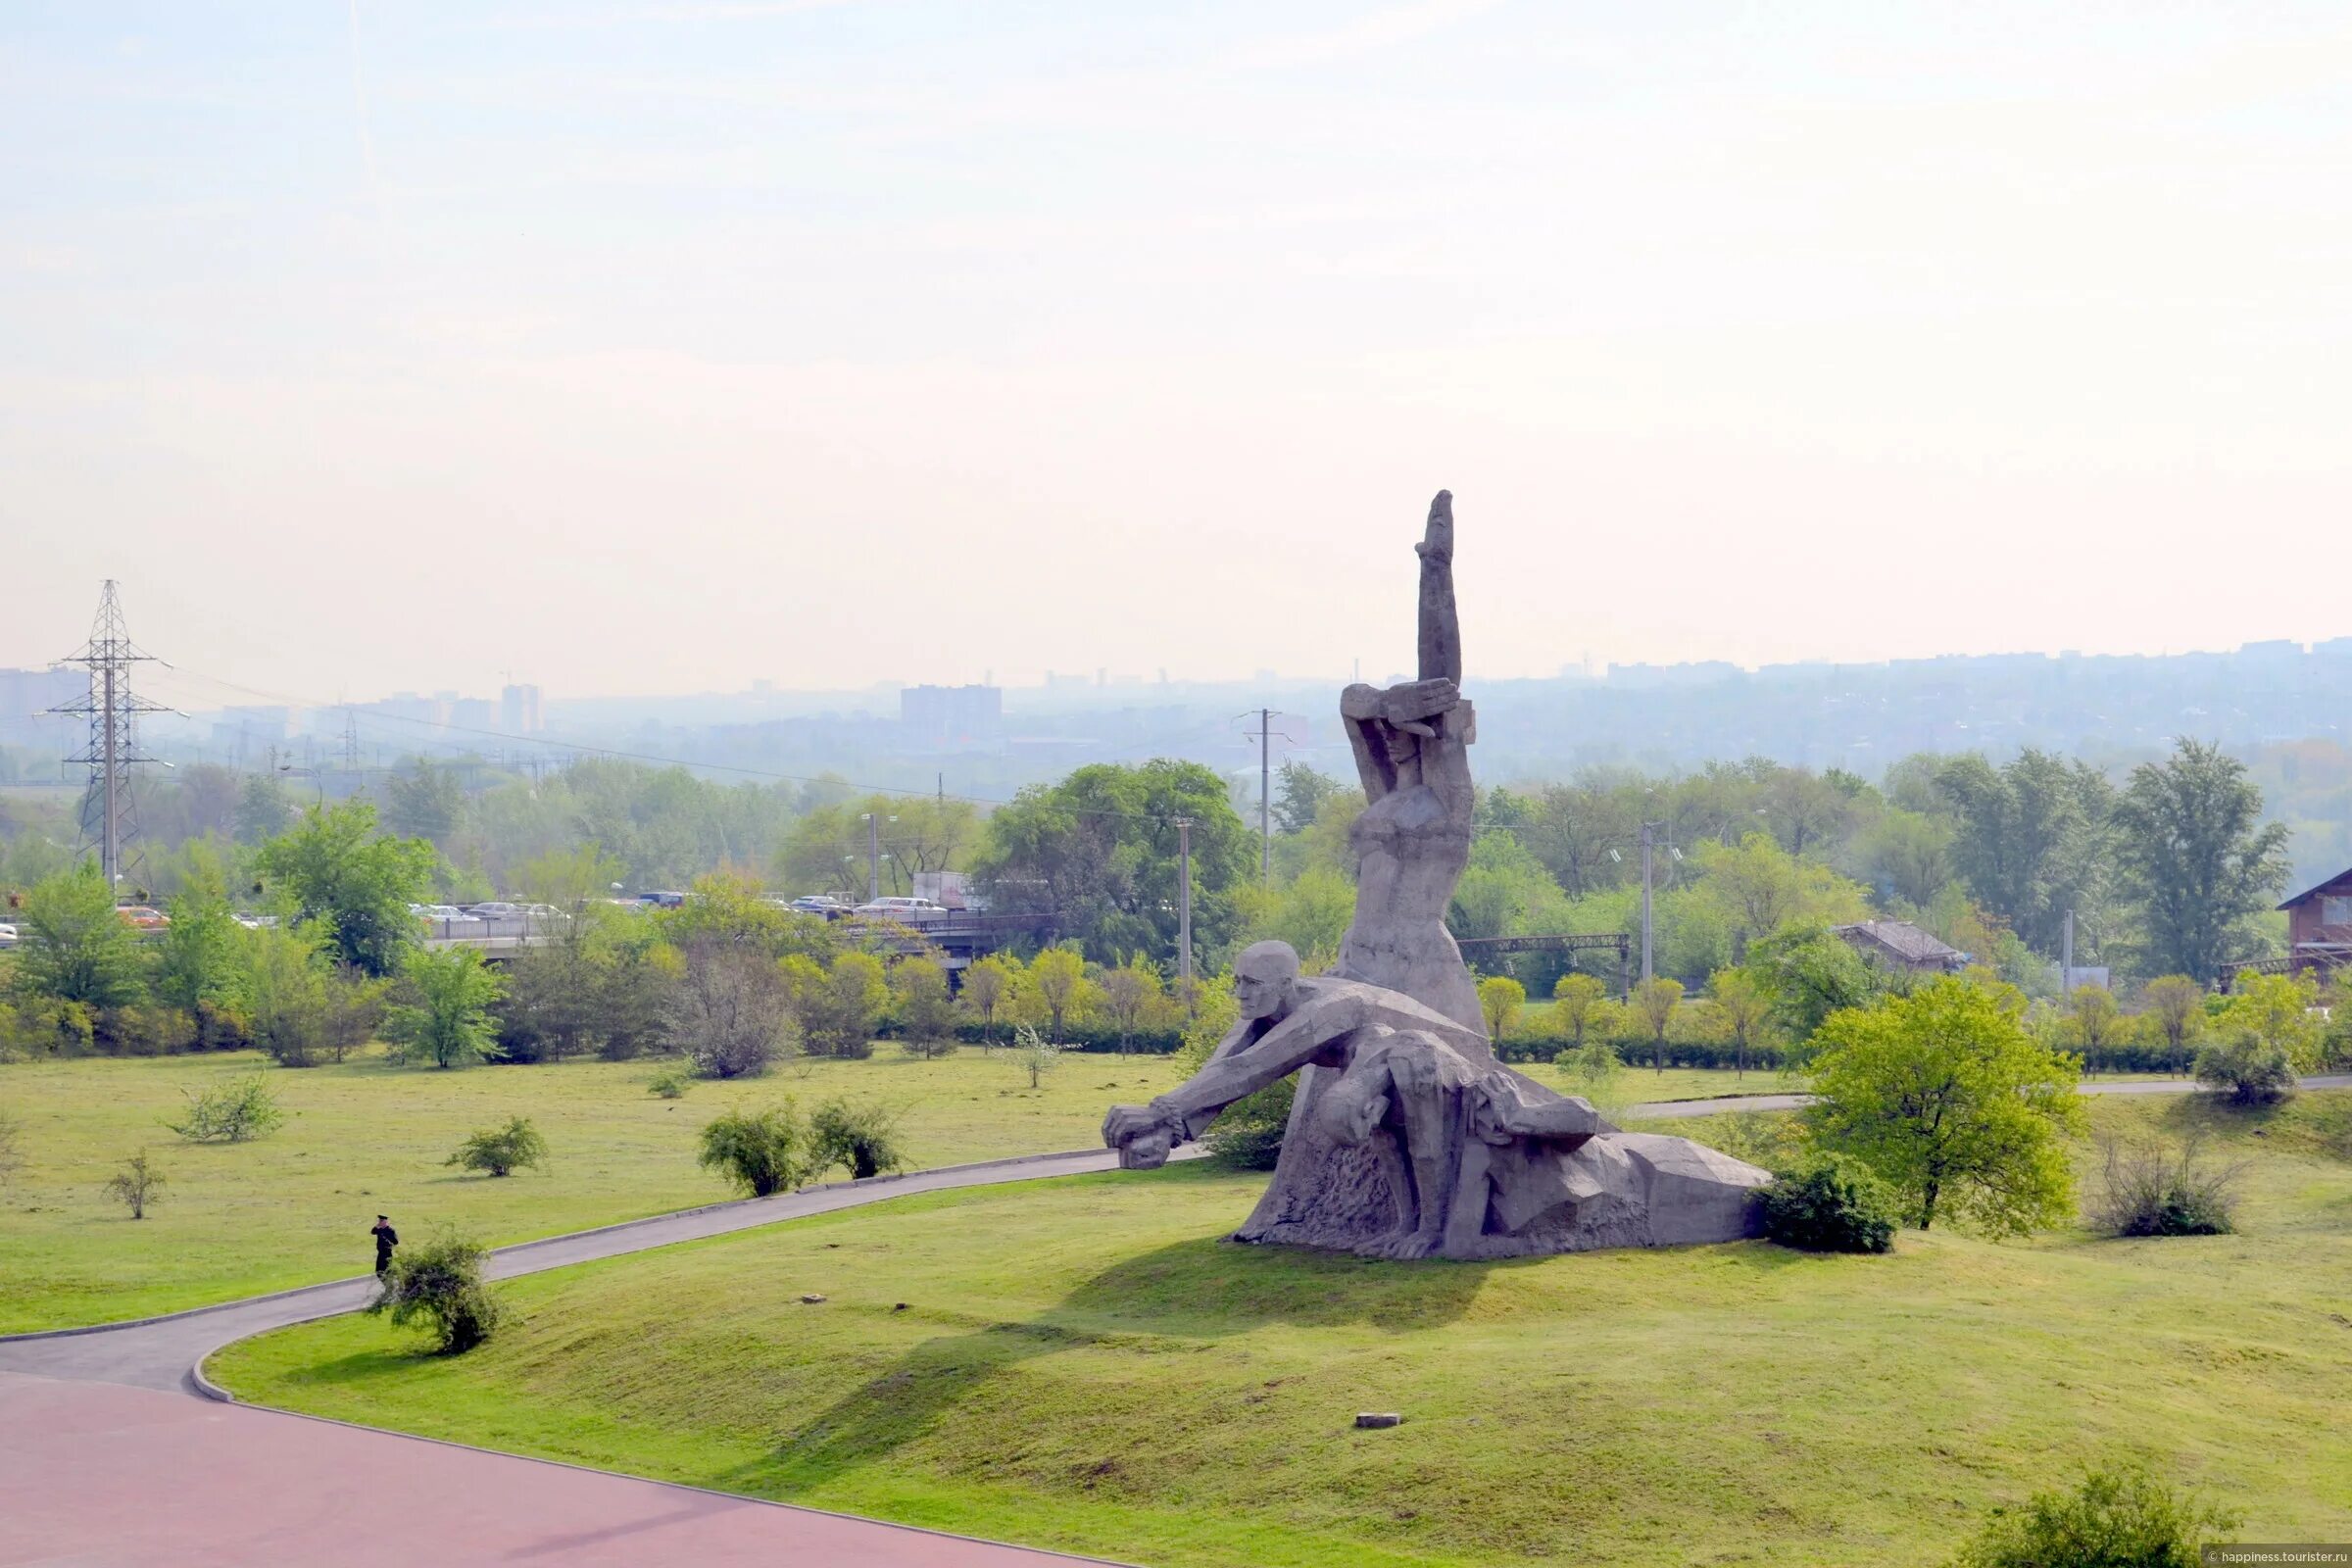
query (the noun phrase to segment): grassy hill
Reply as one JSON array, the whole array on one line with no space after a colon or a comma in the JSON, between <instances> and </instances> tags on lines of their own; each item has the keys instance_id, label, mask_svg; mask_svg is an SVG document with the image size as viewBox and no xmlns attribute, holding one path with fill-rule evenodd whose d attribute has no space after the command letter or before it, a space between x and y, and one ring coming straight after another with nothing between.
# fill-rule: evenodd
<instances>
[{"instance_id":1,"label":"grassy hill","mask_svg":"<svg viewBox=\"0 0 2352 1568\"><path fill-rule=\"evenodd\" d=\"M1161 1565L1937 1562L1992 1509L2093 1464L2135 1456L2246 1511L2248 1540L2331 1540L2352 1528L2352 1097L2336 1092L2252 1118L2186 1102L2093 1102L2094 1122L2113 1131L2212 1123L2227 1155L2249 1160L2240 1236L2115 1243L2068 1233L2024 1246L1907 1232L1887 1258L1807 1257L1762 1244L1494 1263L1382 1263L1220 1242L1252 1202L1260 1181L1193 1166L928 1197L531 1278L504 1288L523 1318L505 1338L455 1361L419 1358L374 1319L315 1324L235 1348L215 1360L215 1376L265 1403L776 1498ZM1403 1411L1397 1430L1353 1431L1363 1409Z\"/></svg>"}]
</instances>

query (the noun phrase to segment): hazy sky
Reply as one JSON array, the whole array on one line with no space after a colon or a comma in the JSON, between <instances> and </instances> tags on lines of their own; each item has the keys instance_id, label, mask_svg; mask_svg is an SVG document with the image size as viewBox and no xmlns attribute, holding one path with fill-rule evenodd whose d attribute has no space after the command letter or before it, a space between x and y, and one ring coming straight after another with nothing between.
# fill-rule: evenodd
<instances>
[{"instance_id":1,"label":"hazy sky","mask_svg":"<svg viewBox=\"0 0 2352 1568\"><path fill-rule=\"evenodd\" d=\"M44 662L80 642L103 576L119 576L140 641L203 675L317 699L534 679L556 694L1036 677L1047 667L1206 677L1408 664L1415 535L1431 490L1457 492L1467 660L1474 678L1605 660L1863 658L2016 649L2156 650L2352 633L2352 13L2335 4L1829 5L861 3L15 3L0 12L0 665Z\"/></svg>"}]
</instances>

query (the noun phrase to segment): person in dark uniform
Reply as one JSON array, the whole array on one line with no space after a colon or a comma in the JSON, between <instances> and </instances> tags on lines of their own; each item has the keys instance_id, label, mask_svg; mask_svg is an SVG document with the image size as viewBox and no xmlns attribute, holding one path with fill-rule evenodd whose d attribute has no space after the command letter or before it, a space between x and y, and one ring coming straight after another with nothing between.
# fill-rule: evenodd
<instances>
[{"instance_id":1,"label":"person in dark uniform","mask_svg":"<svg viewBox=\"0 0 2352 1568\"><path fill-rule=\"evenodd\" d=\"M394 1248L398 1245L398 1238L385 1215L378 1214L371 1232L375 1246L375 1273L380 1277L388 1272Z\"/></svg>"}]
</instances>

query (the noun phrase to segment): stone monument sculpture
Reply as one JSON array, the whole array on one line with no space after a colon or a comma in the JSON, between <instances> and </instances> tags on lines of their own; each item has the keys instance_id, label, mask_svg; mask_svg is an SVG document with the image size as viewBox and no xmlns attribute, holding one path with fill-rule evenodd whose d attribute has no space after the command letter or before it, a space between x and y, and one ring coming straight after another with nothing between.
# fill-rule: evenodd
<instances>
[{"instance_id":1,"label":"stone monument sculpture","mask_svg":"<svg viewBox=\"0 0 2352 1568\"><path fill-rule=\"evenodd\" d=\"M1144 1106L1113 1106L1102 1135L1130 1169L1159 1165L1175 1143L1197 1138L1226 1105L1295 1073L1298 1080L1274 1176L1237 1240L1307 1246L1390 1257L1494 1258L1615 1247L1727 1241L1757 1232L1756 1193L1770 1173L1684 1139L1620 1132L1582 1099L1562 1095L1495 1061L1470 975L1443 920L1469 856L1474 805L1466 749L1475 738L1474 710L1460 695L1461 646L1451 574L1454 530L1449 492L1438 493L1420 545L1419 679L1388 688L1349 685L1341 705L1368 803L1350 832L1360 861L1356 910L1331 974L1306 978L1288 945L1262 942L1240 955L1234 976L1243 1017L1190 1081Z\"/></svg>"}]
</instances>

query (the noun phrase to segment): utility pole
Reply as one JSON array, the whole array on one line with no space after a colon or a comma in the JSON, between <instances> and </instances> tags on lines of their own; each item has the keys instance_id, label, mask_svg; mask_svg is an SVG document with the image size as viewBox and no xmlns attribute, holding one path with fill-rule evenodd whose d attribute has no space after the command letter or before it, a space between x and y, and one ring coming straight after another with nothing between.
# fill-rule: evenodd
<instances>
[{"instance_id":1,"label":"utility pole","mask_svg":"<svg viewBox=\"0 0 2352 1568\"><path fill-rule=\"evenodd\" d=\"M1271 717L1275 710L1262 707L1257 713L1260 723L1256 737L1261 743L1261 796L1260 800L1261 837L1261 882L1271 885L1270 762ZM1286 732L1284 739L1295 745L1299 743ZM1246 712L1238 717L1250 716Z\"/></svg>"},{"instance_id":2,"label":"utility pole","mask_svg":"<svg viewBox=\"0 0 2352 1568\"><path fill-rule=\"evenodd\" d=\"M879 843L878 834L879 820L877 812L866 812L865 819L868 829L868 860L869 866L868 903L879 900Z\"/></svg>"},{"instance_id":3,"label":"utility pole","mask_svg":"<svg viewBox=\"0 0 2352 1568\"><path fill-rule=\"evenodd\" d=\"M1178 816L1174 821L1179 833L1180 862L1179 910L1179 975L1189 1014L1197 1012L1197 995L1194 982L1192 932L1192 884L1189 835L1192 819Z\"/></svg>"},{"instance_id":4,"label":"utility pole","mask_svg":"<svg viewBox=\"0 0 2352 1568\"><path fill-rule=\"evenodd\" d=\"M91 672L88 696L48 710L52 713L84 715L89 721L88 741L80 754L68 761L88 765L90 773L81 808L79 849L97 845L110 894L115 893L126 870L136 868L140 859L140 838L131 769L154 760L140 753L134 721L140 712L171 711L165 706L140 700L130 688L129 665L152 661L131 643L123 619L116 580L107 579L89 641L66 662L81 663Z\"/></svg>"},{"instance_id":5,"label":"utility pole","mask_svg":"<svg viewBox=\"0 0 2352 1568\"><path fill-rule=\"evenodd\" d=\"M1640 839L1642 861L1642 978L1645 987L1652 978L1653 922L1652 918L1654 824L1645 821L1641 824Z\"/></svg>"}]
</instances>

